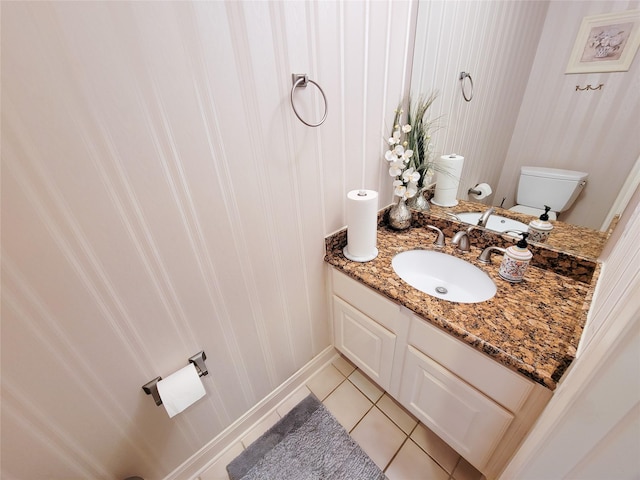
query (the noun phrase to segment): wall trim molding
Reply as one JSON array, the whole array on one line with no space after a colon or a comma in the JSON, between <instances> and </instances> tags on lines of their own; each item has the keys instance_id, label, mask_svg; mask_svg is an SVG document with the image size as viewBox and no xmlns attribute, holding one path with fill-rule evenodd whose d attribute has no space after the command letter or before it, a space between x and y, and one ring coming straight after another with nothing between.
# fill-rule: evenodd
<instances>
[{"instance_id":1,"label":"wall trim molding","mask_svg":"<svg viewBox=\"0 0 640 480\"><path fill-rule=\"evenodd\" d=\"M194 479L216 462L218 458L225 454L227 450L237 442L263 418L276 409L279 404L307 381L312 376L339 356L337 350L331 345L320 353L259 402L255 406L209 442L164 478L164 480L171 480Z\"/></svg>"}]
</instances>

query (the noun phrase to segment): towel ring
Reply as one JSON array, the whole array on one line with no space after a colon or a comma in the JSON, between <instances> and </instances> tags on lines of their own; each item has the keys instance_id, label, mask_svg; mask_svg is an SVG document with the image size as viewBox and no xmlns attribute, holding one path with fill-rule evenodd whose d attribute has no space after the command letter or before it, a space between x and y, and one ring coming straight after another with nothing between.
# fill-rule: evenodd
<instances>
[{"instance_id":1,"label":"towel ring","mask_svg":"<svg viewBox=\"0 0 640 480\"><path fill-rule=\"evenodd\" d=\"M328 104L327 99L323 90L317 83L312 80L310 80L306 74L292 74L292 81L293 85L291 90L290 97L291 105L295 114L300 121L306 125L310 127L317 127L324 123L326 119L328 111ZM294 92L298 87L306 87L308 83L315 85L321 93L324 100L325 108L324 114L322 118L319 123L313 124L309 123L302 118L296 109L293 98Z\"/></svg>"},{"instance_id":2,"label":"towel ring","mask_svg":"<svg viewBox=\"0 0 640 480\"><path fill-rule=\"evenodd\" d=\"M473 96L473 82L472 78L470 74L466 72L461 72L460 75L459 79L461 82L461 87L462 95L465 101L469 102L472 100ZM469 79L470 86L471 88L468 97L465 91L465 86L464 82L465 78Z\"/></svg>"}]
</instances>

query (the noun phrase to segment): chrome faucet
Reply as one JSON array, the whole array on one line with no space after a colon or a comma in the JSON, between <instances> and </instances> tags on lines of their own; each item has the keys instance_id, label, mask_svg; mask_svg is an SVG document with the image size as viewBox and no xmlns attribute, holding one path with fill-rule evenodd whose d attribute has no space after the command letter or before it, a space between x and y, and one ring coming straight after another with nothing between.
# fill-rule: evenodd
<instances>
[{"instance_id":1,"label":"chrome faucet","mask_svg":"<svg viewBox=\"0 0 640 480\"><path fill-rule=\"evenodd\" d=\"M445 237L442 231L438 228L434 226L429 225L425 225L425 228L431 229L437 232L437 237L435 241L434 242L435 247L438 248L443 248L445 245Z\"/></svg>"},{"instance_id":2,"label":"chrome faucet","mask_svg":"<svg viewBox=\"0 0 640 480\"><path fill-rule=\"evenodd\" d=\"M491 253L499 251L499 252L506 253L506 249L504 248L499 247L495 246L490 246L485 248L479 256L478 261L482 263L489 264L491 261Z\"/></svg>"},{"instance_id":3,"label":"chrome faucet","mask_svg":"<svg viewBox=\"0 0 640 480\"><path fill-rule=\"evenodd\" d=\"M485 227L488 220L490 216L494 213L495 213L495 209L494 207L490 207L482 213L477 223L478 226Z\"/></svg>"},{"instance_id":4,"label":"chrome faucet","mask_svg":"<svg viewBox=\"0 0 640 480\"><path fill-rule=\"evenodd\" d=\"M470 252L470 245L469 234L474 227L475 226L470 226L468 229L459 231L454 235L451 241L451 245L458 247L458 250L462 252Z\"/></svg>"}]
</instances>

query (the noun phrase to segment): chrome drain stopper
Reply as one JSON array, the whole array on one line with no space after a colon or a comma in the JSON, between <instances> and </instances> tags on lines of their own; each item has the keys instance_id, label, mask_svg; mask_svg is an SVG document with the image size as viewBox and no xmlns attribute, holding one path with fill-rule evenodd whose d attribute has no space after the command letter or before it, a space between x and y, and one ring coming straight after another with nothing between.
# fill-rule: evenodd
<instances>
[{"instance_id":1,"label":"chrome drain stopper","mask_svg":"<svg viewBox=\"0 0 640 480\"><path fill-rule=\"evenodd\" d=\"M440 286L435 288L436 292L442 294L447 294L448 292L448 290L444 287Z\"/></svg>"}]
</instances>

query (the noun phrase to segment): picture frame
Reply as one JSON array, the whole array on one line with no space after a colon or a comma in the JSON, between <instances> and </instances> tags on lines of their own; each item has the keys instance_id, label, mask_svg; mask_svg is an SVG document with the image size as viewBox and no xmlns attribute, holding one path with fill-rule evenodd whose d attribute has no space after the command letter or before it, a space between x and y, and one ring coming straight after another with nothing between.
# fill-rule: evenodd
<instances>
[{"instance_id":1,"label":"picture frame","mask_svg":"<svg viewBox=\"0 0 640 480\"><path fill-rule=\"evenodd\" d=\"M640 10L629 10L627 11L583 17L565 73L566 74L617 72L624 72L629 70L640 44Z\"/></svg>"}]
</instances>

